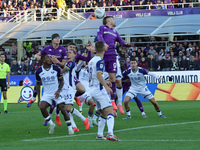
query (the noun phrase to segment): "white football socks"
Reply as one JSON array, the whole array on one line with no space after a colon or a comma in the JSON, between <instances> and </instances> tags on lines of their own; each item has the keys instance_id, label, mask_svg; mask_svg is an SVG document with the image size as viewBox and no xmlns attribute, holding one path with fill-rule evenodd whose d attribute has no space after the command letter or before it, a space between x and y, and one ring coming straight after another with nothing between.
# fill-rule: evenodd
<instances>
[{"instance_id":1,"label":"white football socks","mask_svg":"<svg viewBox=\"0 0 200 150\"><path fill-rule=\"evenodd\" d=\"M103 137L104 136L103 133L105 126L106 118L105 118L101 116L99 117L98 126L98 135L97 133L98 137Z\"/></svg>"},{"instance_id":2,"label":"white football socks","mask_svg":"<svg viewBox=\"0 0 200 150\"><path fill-rule=\"evenodd\" d=\"M122 105L122 101L123 89L122 87L117 87L116 90L117 95L118 99L118 105Z\"/></svg>"},{"instance_id":3,"label":"white football socks","mask_svg":"<svg viewBox=\"0 0 200 150\"><path fill-rule=\"evenodd\" d=\"M113 135L114 122L114 118L113 114L108 114L107 117L107 121L108 133L109 135Z\"/></svg>"},{"instance_id":4,"label":"white football socks","mask_svg":"<svg viewBox=\"0 0 200 150\"><path fill-rule=\"evenodd\" d=\"M83 121L87 120L86 119L76 108L72 108L71 113L76 116L78 117Z\"/></svg>"}]
</instances>

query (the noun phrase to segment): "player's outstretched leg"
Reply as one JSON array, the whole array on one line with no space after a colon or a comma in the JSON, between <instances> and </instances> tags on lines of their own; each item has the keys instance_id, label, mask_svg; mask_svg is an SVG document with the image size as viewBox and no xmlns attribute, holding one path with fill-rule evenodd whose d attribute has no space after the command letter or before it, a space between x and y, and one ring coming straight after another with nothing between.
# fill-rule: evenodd
<instances>
[{"instance_id":1,"label":"player's outstretched leg","mask_svg":"<svg viewBox=\"0 0 200 150\"><path fill-rule=\"evenodd\" d=\"M107 121L108 133L106 137L108 140L114 141L118 141L119 139L115 136L113 132L114 126L114 114L111 112L113 112L113 108L111 107L107 107L109 108L104 109L102 113L103 115L107 114Z\"/></svg>"},{"instance_id":2,"label":"player's outstretched leg","mask_svg":"<svg viewBox=\"0 0 200 150\"><path fill-rule=\"evenodd\" d=\"M116 80L116 84L117 86L116 91L118 99L118 105L117 105L119 109L121 114L123 115L124 114L124 110L122 104L122 98L123 92L123 88L121 84L121 80Z\"/></svg>"},{"instance_id":3,"label":"player's outstretched leg","mask_svg":"<svg viewBox=\"0 0 200 150\"><path fill-rule=\"evenodd\" d=\"M65 105L66 104L62 103L58 105L58 109L61 110L62 115L63 113L64 119L68 127L68 130L69 134L74 134L74 130L73 132L71 121L69 116L65 109Z\"/></svg>"},{"instance_id":4,"label":"player's outstretched leg","mask_svg":"<svg viewBox=\"0 0 200 150\"><path fill-rule=\"evenodd\" d=\"M106 118L102 116L100 116L98 122L98 131L97 135L96 140L107 140L107 139L103 134L103 133L105 126Z\"/></svg>"},{"instance_id":5,"label":"player's outstretched leg","mask_svg":"<svg viewBox=\"0 0 200 150\"><path fill-rule=\"evenodd\" d=\"M60 126L61 125L60 114L60 108L59 110L58 106L56 106L56 115L55 113L56 119L56 123Z\"/></svg>"},{"instance_id":6,"label":"player's outstretched leg","mask_svg":"<svg viewBox=\"0 0 200 150\"><path fill-rule=\"evenodd\" d=\"M98 126L97 118L98 119L100 115L100 114L99 110L97 110L94 115L93 118L93 125Z\"/></svg>"},{"instance_id":7,"label":"player's outstretched leg","mask_svg":"<svg viewBox=\"0 0 200 150\"><path fill-rule=\"evenodd\" d=\"M67 111L68 112L72 112L70 113L78 117L82 120L86 130L90 129L89 128L89 119L84 117L77 109L72 107L72 105L64 105L67 107L65 107Z\"/></svg>"},{"instance_id":8,"label":"player's outstretched leg","mask_svg":"<svg viewBox=\"0 0 200 150\"><path fill-rule=\"evenodd\" d=\"M159 116L159 117L164 118L168 118L166 116L162 115L162 113L157 102L156 102L154 97L148 100L153 104L155 109L157 112Z\"/></svg>"},{"instance_id":9,"label":"player's outstretched leg","mask_svg":"<svg viewBox=\"0 0 200 150\"><path fill-rule=\"evenodd\" d=\"M69 112L68 115L69 113L70 120L72 124L73 131L75 132L79 132L79 130L76 125L73 118L72 114Z\"/></svg>"},{"instance_id":10,"label":"player's outstretched leg","mask_svg":"<svg viewBox=\"0 0 200 150\"><path fill-rule=\"evenodd\" d=\"M126 110L127 116L124 118L122 119L130 119L131 118L131 114L130 109L129 102L131 99L132 98L126 95L124 101L124 105Z\"/></svg>"},{"instance_id":11,"label":"player's outstretched leg","mask_svg":"<svg viewBox=\"0 0 200 150\"><path fill-rule=\"evenodd\" d=\"M49 106L50 105L46 102L42 101L40 104L40 107L39 105L42 114L45 119L46 123L47 121L50 126L49 129L49 134L53 134L54 132L55 125L51 119L51 117L48 112L47 109Z\"/></svg>"}]
</instances>

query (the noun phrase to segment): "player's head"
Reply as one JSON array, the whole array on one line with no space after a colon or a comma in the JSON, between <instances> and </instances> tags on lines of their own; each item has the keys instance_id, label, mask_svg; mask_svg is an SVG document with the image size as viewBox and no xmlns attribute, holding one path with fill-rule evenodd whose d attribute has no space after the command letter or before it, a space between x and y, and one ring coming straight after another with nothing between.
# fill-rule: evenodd
<instances>
[{"instance_id":1,"label":"player's head","mask_svg":"<svg viewBox=\"0 0 200 150\"><path fill-rule=\"evenodd\" d=\"M120 67L125 67L126 65L126 61L123 59L119 59L120 65Z\"/></svg>"},{"instance_id":2,"label":"player's head","mask_svg":"<svg viewBox=\"0 0 200 150\"><path fill-rule=\"evenodd\" d=\"M137 60L135 58L131 58L131 65L132 69L136 69L137 67Z\"/></svg>"},{"instance_id":3,"label":"player's head","mask_svg":"<svg viewBox=\"0 0 200 150\"><path fill-rule=\"evenodd\" d=\"M96 53L99 54L100 53L104 53L105 47L105 45L103 41L97 41L95 44Z\"/></svg>"},{"instance_id":4,"label":"player's head","mask_svg":"<svg viewBox=\"0 0 200 150\"><path fill-rule=\"evenodd\" d=\"M70 42L67 47L67 49L72 49L76 50L76 44L72 42Z\"/></svg>"},{"instance_id":5,"label":"player's head","mask_svg":"<svg viewBox=\"0 0 200 150\"><path fill-rule=\"evenodd\" d=\"M5 60L6 58L4 53L1 53L0 56L0 60L1 62L5 62Z\"/></svg>"},{"instance_id":6,"label":"player's head","mask_svg":"<svg viewBox=\"0 0 200 150\"><path fill-rule=\"evenodd\" d=\"M116 26L116 23L113 17L114 16L107 16L103 18L103 25L106 25L114 27Z\"/></svg>"},{"instance_id":7,"label":"player's head","mask_svg":"<svg viewBox=\"0 0 200 150\"><path fill-rule=\"evenodd\" d=\"M67 60L69 61L73 61L75 59L76 53L75 49L68 49L67 54Z\"/></svg>"},{"instance_id":8,"label":"player's head","mask_svg":"<svg viewBox=\"0 0 200 150\"><path fill-rule=\"evenodd\" d=\"M44 65L51 65L52 63L52 62L49 55L48 54L44 54L42 55L41 56L41 60Z\"/></svg>"},{"instance_id":9,"label":"player's head","mask_svg":"<svg viewBox=\"0 0 200 150\"><path fill-rule=\"evenodd\" d=\"M56 33L51 36L52 42L52 44L54 44L58 45L60 42L60 38L59 34Z\"/></svg>"}]
</instances>

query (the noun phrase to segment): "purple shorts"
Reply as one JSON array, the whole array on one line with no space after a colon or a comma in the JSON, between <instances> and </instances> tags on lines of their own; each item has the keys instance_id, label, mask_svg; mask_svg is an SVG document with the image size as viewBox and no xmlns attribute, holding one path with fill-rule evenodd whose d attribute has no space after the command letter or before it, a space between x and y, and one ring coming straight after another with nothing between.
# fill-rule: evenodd
<instances>
[{"instance_id":1,"label":"purple shorts","mask_svg":"<svg viewBox=\"0 0 200 150\"><path fill-rule=\"evenodd\" d=\"M113 55L104 55L104 59L103 57L105 64L105 71L109 73L117 73L117 64L116 55L111 56Z\"/></svg>"}]
</instances>

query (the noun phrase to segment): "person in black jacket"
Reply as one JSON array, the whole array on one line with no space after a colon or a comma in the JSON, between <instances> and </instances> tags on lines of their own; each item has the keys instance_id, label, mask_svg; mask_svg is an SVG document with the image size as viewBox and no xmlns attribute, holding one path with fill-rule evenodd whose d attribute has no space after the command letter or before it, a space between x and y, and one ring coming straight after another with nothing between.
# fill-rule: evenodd
<instances>
[{"instance_id":1,"label":"person in black jacket","mask_svg":"<svg viewBox=\"0 0 200 150\"><path fill-rule=\"evenodd\" d=\"M181 60L179 68L181 71L186 70L188 70L188 63L189 65L187 58L186 60L186 56L184 55L182 60Z\"/></svg>"},{"instance_id":2,"label":"person in black jacket","mask_svg":"<svg viewBox=\"0 0 200 150\"><path fill-rule=\"evenodd\" d=\"M156 62L155 59L154 59L152 54L148 54L147 58L148 66L148 70L150 71L154 71L156 66Z\"/></svg>"},{"instance_id":3,"label":"person in black jacket","mask_svg":"<svg viewBox=\"0 0 200 150\"><path fill-rule=\"evenodd\" d=\"M20 68L16 60L13 60L13 63L11 67L11 75L17 75L19 72Z\"/></svg>"},{"instance_id":4,"label":"person in black jacket","mask_svg":"<svg viewBox=\"0 0 200 150\"><path fill-rule=\"evenodd\" d=\"M190 61L189 62L189 70L197 70L197 64L196 60L194 56L192 56Z\"/></svg>"},{"instance_id":5,"label":"person in black jacket","mask_svg":"<svg viewBox=\"0 0 200 150\"><path fill-rule=\"evenodd\" d=\"M170 59L170 55L168 54L167 53L164 60L163 58L163 67L162 71L170 71L172 67L173 63L172 65L172 60Z\"/></svg>"}]
</instances>

